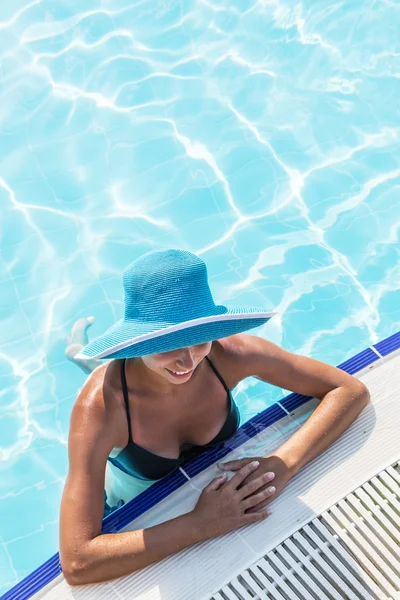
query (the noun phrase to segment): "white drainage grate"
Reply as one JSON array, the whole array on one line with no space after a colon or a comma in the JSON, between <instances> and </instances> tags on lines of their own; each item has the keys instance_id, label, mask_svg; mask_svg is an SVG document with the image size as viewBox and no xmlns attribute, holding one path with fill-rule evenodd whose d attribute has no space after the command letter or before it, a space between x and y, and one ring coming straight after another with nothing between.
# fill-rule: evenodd
<instances>
[{"instance_id":1,"label":"white drainage grate","mask_svg":"<svg viewBox=\"0 0 400 600\"><path fill-rule=\"evenodd\" d=\"M210 598L214 600L378 600L400 600L400 462L383 471L317 517L231 581Z\"/></svg>"}]
</instances>

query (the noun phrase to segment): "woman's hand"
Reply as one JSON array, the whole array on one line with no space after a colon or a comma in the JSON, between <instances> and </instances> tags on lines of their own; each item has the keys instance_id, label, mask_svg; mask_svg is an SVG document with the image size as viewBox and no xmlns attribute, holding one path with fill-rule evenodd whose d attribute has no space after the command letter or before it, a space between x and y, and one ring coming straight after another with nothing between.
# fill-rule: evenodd
<instances>
[{"instance_id":1,"label":"woman's hand","mask_svg":"<svg viewBox=\"0 0 400 600\"><path fill-rule=\"evenodd\" d=\"M255 513L255 507L263 505L274 493L274 489L269 489L268 482L273 479L273 474L264 472L258 473L260 462L256 460L248 460L245 466L242 466L229 482L225 473L210 482L203 490L196 506L191 513L195 527L202 531L202 539L214 538L246 525L260 521L264 519L272 512L267 509Z\"/></svg>"},{"instance_id":2,"label":"woman's hand","mask_svg":"<svg viewBox=\"0 0 400 600\"><path fill-rule=\"evenodd\" d=\"M257 473L251 472L244 481L242 485L246 486L262 474L267 476L269 474L274 475L270 479L275 490L275 493L269 495L253 506L249 512L258 511L263 508L281 492L289 481L293 474L282 459L276 455L272 455L265 457L253 457L217 464L220 469L226 471L237 471L242 472L244 467L257 460L260 464ZM260 494L263 489L270 488L271 484L265 484L263 488L257 490Z\"/></svg>"}]
</instances>

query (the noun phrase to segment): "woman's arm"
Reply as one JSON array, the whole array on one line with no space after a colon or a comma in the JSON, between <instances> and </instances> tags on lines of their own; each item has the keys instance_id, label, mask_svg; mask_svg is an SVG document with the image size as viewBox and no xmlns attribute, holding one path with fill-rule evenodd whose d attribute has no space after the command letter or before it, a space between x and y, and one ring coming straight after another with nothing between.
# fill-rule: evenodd
<instances>
[{"instance_id":1,"label":"woman's arm","mask_svg":"<svg viewBox=\"0 0 400 600\"><path fill-rule=\"evenodd\" d=\"M102 374L99 369L87 381L72 411L69 440L69 470L62 498L60 520L60 556L62 568L67 581L71 586L104 581L126 575L147 566L200 541L217 536L247 524L264 519L269 513L265 509L262 513L250 514L244 512L270 496L271 492L266 489L259 494L255 493L271 479L266 473L247 485L241 486L244 479L257 470L259 465L250 463L236 475L237 479L227 482L224 475L212 481L202 493L198 503L192 512L148 529L114 534L101 534L104 505L104 484L106 460L120 433L121 424L116 417L118 409L113 402L107 404L103 396Z\"/></svg>"},{"instance_id":2,"label":"woman's arm","mask_svg":"<svg viewBox=\"0 0 400 600\"><path fill-rule=\"evenodd\" d=\"M346 386L340 386L328 392L324 395L320 404L302 427L292 435L290 439L279 448L275 454L281 458L290 469L294 473L322 453L345 432L366 406L370 398L368 389L359 381L359 383Z\"/></svg>"},{"instance_id":3,"label":"woman's arm","mask_svg":"<svg viewBox=\"0 0 400 600\"><path fill-rule=\"evenodd\" d=\"M369 391L363 383L341 370L316 360L290 353L264 339L249 335L241 335L232 338L227 348L234 363L237 377L243 378L253 376L282 388L320 399L321 403L302 427L274 453L264 465L265 469L275 465L275 472L282 471L283 479L288 479L306 464L326 450L334 441L338 439L357 417L369 401ZM225 464L225 468L234 470L243 466L247 461L233 461ZM277 477L274 483L280 492L281 487Z\"/></svg>"}]
</instances>

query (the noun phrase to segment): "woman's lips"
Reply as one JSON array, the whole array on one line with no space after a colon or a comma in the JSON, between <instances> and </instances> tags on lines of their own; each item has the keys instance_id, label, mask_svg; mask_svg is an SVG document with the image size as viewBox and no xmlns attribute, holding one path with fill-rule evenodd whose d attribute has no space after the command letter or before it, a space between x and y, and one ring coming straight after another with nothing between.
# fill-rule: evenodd
<instances>
[{"instance_id":1,"label":"woman's lips","mask_svg":"<svg viewBox=\"0 0 400 600\"><path fill-rule=\"evenodd\" d=\"M187 378L193 373L193 369L183 374L179 374L167 368L166 370L175 378L178 379L183 379Z\"/></svg>"}]
</instances>

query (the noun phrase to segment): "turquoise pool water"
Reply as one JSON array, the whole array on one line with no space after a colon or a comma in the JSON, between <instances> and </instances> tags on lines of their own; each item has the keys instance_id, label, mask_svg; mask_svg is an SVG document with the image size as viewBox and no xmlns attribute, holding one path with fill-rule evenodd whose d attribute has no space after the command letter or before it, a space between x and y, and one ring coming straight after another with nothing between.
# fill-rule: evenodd
<instances>
[{"instance_id":1,"label":"turquoise pool water","mask_svg":"<svg viewBox=\"0 0 400 600\"><path fill-rule=\"evenodd\" d=\"M122 315L121 270L141 253L163 247L182 247L198 253L207 261L213 292L218 302L256 304L281 313L258 333L290 350L336 364L397 330L400 319L399 233L400 229L400 5L393 1L339 2L276 0L196 0L136 2L129 0L18 0L0 3L0 203L1 208L0 291L0 594L57 551L59 502L67 467L67 433L71 405L86 376L64 358L65 338L76 318L94 314L93 337ZM236 392L244 421L280 397L283 391L249 379Z\"/></svg>"}]
</instances>

